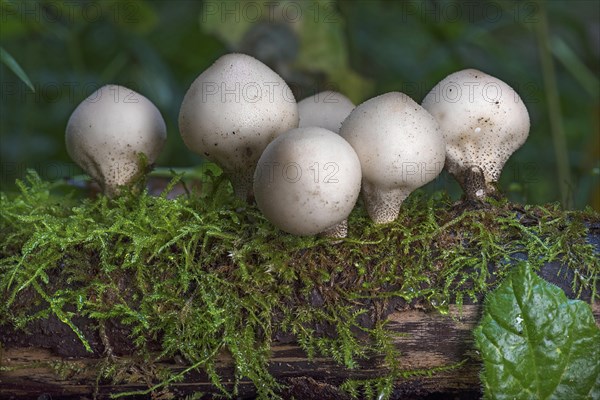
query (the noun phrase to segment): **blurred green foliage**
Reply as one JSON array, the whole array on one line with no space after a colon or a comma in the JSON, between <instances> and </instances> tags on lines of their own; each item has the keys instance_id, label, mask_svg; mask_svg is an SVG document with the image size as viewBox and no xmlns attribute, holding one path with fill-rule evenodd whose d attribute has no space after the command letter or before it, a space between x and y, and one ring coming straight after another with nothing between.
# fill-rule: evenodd
<instances>
[{"instance_id":1,"label":"blurred green foliage","mask_svg":"<svg viewBox=\"0 0 600 400\"><path fill-rule=\"evenodd\" d=\"M515 88L529 108L532 126L528 142L508 161L500 185L513 201L540 203L560 200L576 209L589 205L600 211L600 155L598 70L600 66L600 3L593 1L451 1L447 0L399 1L192 1L180 0L20 1L0 0L0 47L20 65L33 84L35 93L4 63L0 64L1 113L0 118L0 182L4 191L11 188L16 178L23 178L26 168L34 168L45 178L56 179L81 173L66 154L63 136L68 117L79 102L104 83L125 84L152 100L162 112L168 127L169 141L157 165L181 167L198 165L203 160L186 149L177 131L177 116L184 93L196 76L223 53L238 51L254 55L279 72L290 83L298 100L324 89L340 90L357 103L387 91L403 91L419 102L440 79L457 70L470 67L480 69L503 80ZM460 192L455 182L445 174L429 185L430 189L446 189L456 198ZM554 74L549 75L540 58L549 53ZM566 176L566 182L558 182L560 169ZM561 197L560 185L568 190ZM540 24L547 18L547 30ZM558 114L551 104L559 105Z\"/></svg>"}]
</instances>

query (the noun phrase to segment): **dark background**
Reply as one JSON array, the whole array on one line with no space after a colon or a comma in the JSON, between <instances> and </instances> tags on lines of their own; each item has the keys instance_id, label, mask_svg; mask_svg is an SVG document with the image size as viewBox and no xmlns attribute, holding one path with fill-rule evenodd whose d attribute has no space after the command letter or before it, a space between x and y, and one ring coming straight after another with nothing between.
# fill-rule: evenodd
<instances>
[{"instance_id":1,"label":"dark background","mask_svg":"<svg viewBox=\"0 0 600 400\"><path fill-rule=\"evenodd\" d=\"M34 168L46 179L57 179L82 173L70 160L64 147L64 131L69 116L78 103L106 82L129 86L153 101L162 113L168 128L168 142L156 165L188 168L204 161L186 149L178 133L177 118L183 95L195 77L223 53L239 51L256 56L277 71L293 88L297 100L327 88L341 91L357 103L387 91L402 91L419 102L436 83L450 73L465 68L477 68L507 82L521 95L531 115L531 131L527 143L510 159L502 174L501 187L512 200L536 204L557 201L570 208L600 207L600 139L599 128L600 4L595 1L364 1L155 1L1 1L0 45L23 69L36 92L32 91L5 63L0 64L1 103L0 128L0 182L3 190L11 190L28 168ZM455 182L444 173L426 190L448 190L456 199L460 193Z\"/></svg>"}]
</instances>

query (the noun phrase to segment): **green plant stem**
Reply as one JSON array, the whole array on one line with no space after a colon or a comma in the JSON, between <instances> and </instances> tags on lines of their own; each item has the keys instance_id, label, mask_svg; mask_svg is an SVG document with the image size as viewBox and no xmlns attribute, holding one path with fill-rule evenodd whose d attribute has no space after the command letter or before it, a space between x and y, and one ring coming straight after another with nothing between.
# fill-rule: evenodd
<instances>
[{"instance_id":1,"label":"green plant stem","mask_svg":"<svg viewBox=\"0 0 600 400\"><path fill-rule=\"evenodd\" d=\"M539 45L539 53L544 83L544 90L546 94L548 114L550 119L550 129L552 136L558 175L558 184L561 203L563 207L568 209L572 208L573 204L572 192L570 187L572 182L570 174L569 161L565 134L560 104L556 76L550 46L550 39L546 9L546 5L544 1L538 1L538 15L539 19L535 27Z\"/></svg>"},{"instance_id":2,"label":"green plant stem","mask_svg":"<svg viewBox=\"0 0 600 400\"><path fill-rule=\"evenodd\" d=\"M589 68L579 59L575 53L562 38L555 35L551 40L551 51L558 61L570 72L573 77L589 95L592 99L598 99L600 91L600 84L599 80Z\"/></svg>"}]
</instances>

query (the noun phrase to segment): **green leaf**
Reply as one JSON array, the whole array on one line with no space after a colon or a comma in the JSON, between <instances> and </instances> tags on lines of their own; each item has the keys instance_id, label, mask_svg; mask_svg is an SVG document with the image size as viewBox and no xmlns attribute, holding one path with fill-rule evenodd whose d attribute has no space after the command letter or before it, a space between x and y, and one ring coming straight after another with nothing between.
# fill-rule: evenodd
<instances>
[{"instance_id":1,"label":"green leaf","mask_svg":"<svg viewBox=\"0 0 600 400\"><path fill-rule=\"evenodd\" d=\"M476 344L482 355L484 367L481 376L486 399L583 399L600 398L600 333L588 304L577 300L569 300L561 289L539 278L525 262L518 265L497 289L487 297L482 320L474 331Z\"/></svg>"},{"instance_id":2,"label":"green leaf","mask_svg":"<svg viewBox=\"0 0 600 400\"><path fill-rule=\"evenodd\" d=\"M0 47L0 60L16 75L34 92L36 92L28 76L27 75L13 57L2 47Z\"/></svg>"}]
</instances>

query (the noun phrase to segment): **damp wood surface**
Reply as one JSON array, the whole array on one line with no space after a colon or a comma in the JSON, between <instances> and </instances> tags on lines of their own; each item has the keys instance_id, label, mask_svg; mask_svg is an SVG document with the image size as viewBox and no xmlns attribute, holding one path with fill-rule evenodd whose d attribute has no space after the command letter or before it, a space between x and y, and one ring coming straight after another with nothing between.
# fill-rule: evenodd
<instances>
[{"instance_id":1,"label":"damp wood surface","mask_svg":"<svg viewBox=\"0 0 600 400\"><path fill-rule=\"evenodd\" d=\"M425 370L466 361L459 368L426 375L397 380L393 398L439 398L442 394L467 399L478 397L480 363L473 347L472 331L480 319L482 305L464 305L461 313L456 306L451 306L449 315L443 315L437 312L414 310L396 311L388 316L389 329L399 334L394 341L395 346L401 351L401 366L407 370ZM4 346L0 358L0 399L17 399L38 398L45 395L52 399L71 398L109 398L111 394L130 391L148 389L148 382L117 384L96 383L97 369L101 358L62 357L41 346ZM364 360L358 369L347 369L326 358L307 359L306 354L294 343L285 343L275 340L272 344L269 370L277 380L287 385L291 395L310 396L302 391L307 391L317 398L326 399L345 398L345 394L335 387L348 378L367 378L379 376L384 368L379 359ZM177 397L199 392L205 393L204 398L211 398L217 392L205 375L194 372L188 374L183 382L171 383L169 391ZM226 353L219 356L219 371L227 388L231 386L233 372L232 360ZM238 398L253 398L255 390L251 382L241 382ZM591 305L596 322L600 325L600 305L596 302ZM176 371L182 370L186 367L174 361L161 365ZM117 358L122 361L135 358L134 354Z\"/></svg>"}]
</instances>

